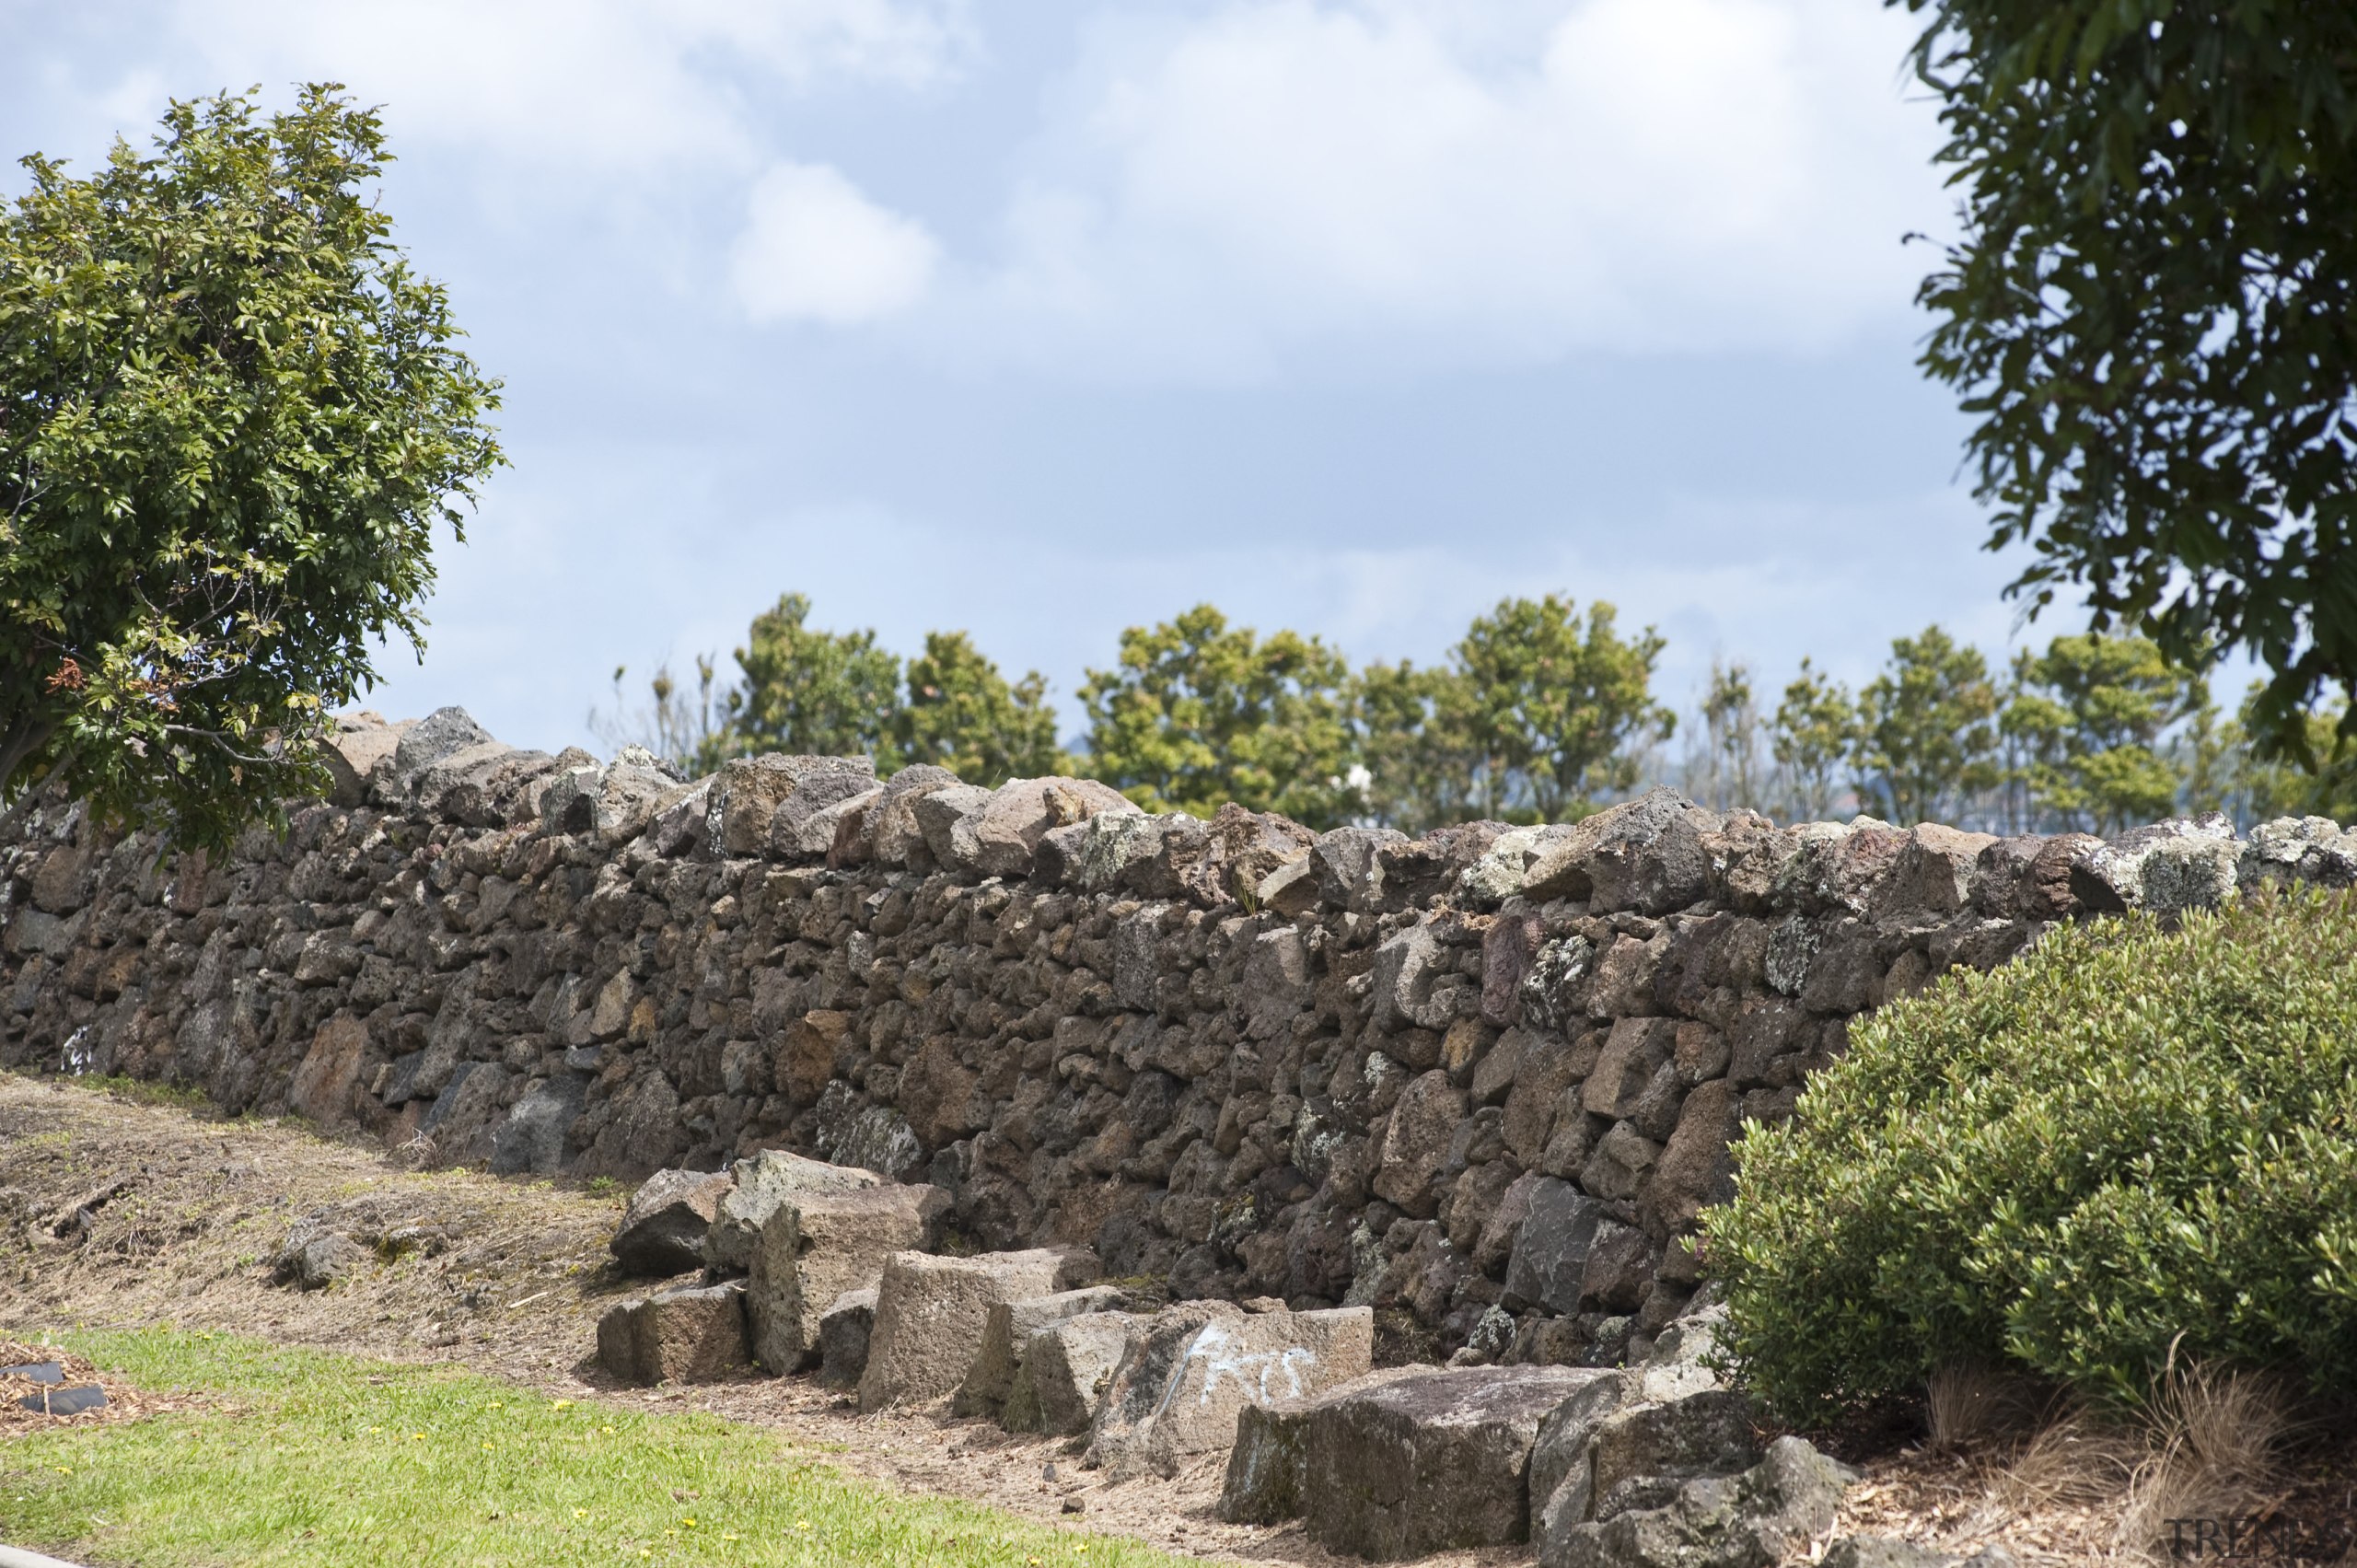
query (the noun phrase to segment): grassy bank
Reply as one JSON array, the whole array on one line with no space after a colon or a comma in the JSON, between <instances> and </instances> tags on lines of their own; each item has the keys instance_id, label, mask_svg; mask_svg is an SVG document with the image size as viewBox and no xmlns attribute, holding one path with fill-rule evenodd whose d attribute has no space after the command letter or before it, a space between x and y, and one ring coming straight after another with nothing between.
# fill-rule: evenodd
<instances>
[{"instance_id":1,"label":"grassy bank","mask_svg":"<svg viewBox=\"0 0 2357 1568\"><path fill-rule=\"evenodd\" d=\"M140 1568L238 1563L354 1568L558 1568L562 1565L972 1564L1026 1568L1140 1568L1178 1561L1136 1543L1049 1528L969 1504L901 1495L846 1475L763 1431L698 1414L659 1415L551 1399L456 1369L404 1366L268 1345L240 1337L161 1330L60 1336L68 1346L145 1389L199 1391L198 1411L0 1442L0 1539Z\"/></svg>"}]
</instances>

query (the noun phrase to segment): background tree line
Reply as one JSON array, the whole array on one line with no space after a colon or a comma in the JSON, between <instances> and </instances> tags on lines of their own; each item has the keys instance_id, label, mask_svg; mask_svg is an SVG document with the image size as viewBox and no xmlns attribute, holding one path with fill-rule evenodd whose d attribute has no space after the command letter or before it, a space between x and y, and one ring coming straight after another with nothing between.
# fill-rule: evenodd
<instances>
[{"instance_id":1,"label":"background tree line","mask_svg":"<svg viewBox=\"0 0 2357 1568\"><path fill-rule=\"evenodd\" d=\"M591 722L609 743L640 742L693 772L759 751L873 754L881 769L932 762L987 786L1013 777L1084 773L1112 783L1145 807L1208 814L1228 799L1322 828L1357 820L1418 830L1457 820L1573 821L1650 782L1673 782L1704 803L1799 821L1864 812L1900 824L1936 820L2003 831L2080 830L2107 833L2177 812L2224 809L2245 823L2287 814L2357 815L2357 776L2335 709L2309 715L2320 773L2262 757L2251 738L2248 707L2223 714L2204 680L2174 668L2148 638L2093 633L2060 636L2001 668L1935 625L1895 642L1884 668L1854 692L1805 660L1770 707L1749 666L1716 660L1678 756L1668 753L1679 718L1652 690L1664 640L1650 627L1624 633L1613 606L1556 595L1503 599L1434 665L1352 663L1318 636L1236 626L1208 603L1155 626L1125 631L1110 668L1088 670L1078 694L1088 726L1068 748L1038 671L1011 682L963 632L928 633L922 654L903 660L868 632L814 628L807 598L791 593L752 621L733 683L722 684L714 657L698 657L693 690L659 668L633 708L618 668L614 707Z\"/></svg>"}]
</instances>

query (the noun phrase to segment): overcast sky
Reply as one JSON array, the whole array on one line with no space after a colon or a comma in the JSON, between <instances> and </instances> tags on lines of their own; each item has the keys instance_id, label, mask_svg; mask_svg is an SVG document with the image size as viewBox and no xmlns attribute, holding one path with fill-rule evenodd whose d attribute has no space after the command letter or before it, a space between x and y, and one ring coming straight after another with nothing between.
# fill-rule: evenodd
<instances>
[{"instance_id":1,"label":"overcast sky","mask_svg":"<svg viewBox=\"0 0 2357 1568\"><path fill-rule=\"evenodd\" d=\"M383 110L397 164L383 196L412 260L448 285L481 363L507 382L501 426L513 466L492 480L466 546L444 549L423 666L397 648L371 704L401 714L459 702L504 738L552 749L579 739L614 670L734 646L750 616L789 588L814 598L817 621L914 649L927 628L967 628L1011 676L1037 667L1064 701L1123 629L1209 598L1244 624L1319 633L1356 658L1437 658L1471 617L1509 594L1603 598L1668 636L1661 694L1689 706L1713 653L1746 660L1779 687L1804 654L1853 681L1932 620L2001 653L2016 619L1958 468L1963 420L1912 364L1928 322L1910 303L1933 250L1901 236L1950 230L1932 111L1902 68L1910 21L1868 0L1244 0L1196 5L756 0L0 0L0 147L93 162L118 132L143 143L167 99L257 84L279 105L299 80L338 79Z\"/></svg>"}]
</instances>

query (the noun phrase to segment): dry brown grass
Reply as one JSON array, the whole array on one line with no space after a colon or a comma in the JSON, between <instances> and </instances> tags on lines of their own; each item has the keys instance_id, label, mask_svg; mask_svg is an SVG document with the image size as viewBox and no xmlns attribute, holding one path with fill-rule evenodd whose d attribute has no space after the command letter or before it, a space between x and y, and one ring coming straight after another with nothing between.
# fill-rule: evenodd
<instances>
[{"instance_id":1,"label":"dry brown grass","mask_svg":"<svg viewBox=\"0 0 2357 1568\"><path fill-rule=\"evenodd\" d=\"M2147 1451L2130 1481L2118 1530L2121 1550L2163 1561L2170 1519L2247 1516L2264 1512L2285 1495L2283 1455L2296 1426L2293 1398L2280 1377L2197 1365L2172 1369L2160 1380L2144 1423Z\"/></svg>"}]
</instances>

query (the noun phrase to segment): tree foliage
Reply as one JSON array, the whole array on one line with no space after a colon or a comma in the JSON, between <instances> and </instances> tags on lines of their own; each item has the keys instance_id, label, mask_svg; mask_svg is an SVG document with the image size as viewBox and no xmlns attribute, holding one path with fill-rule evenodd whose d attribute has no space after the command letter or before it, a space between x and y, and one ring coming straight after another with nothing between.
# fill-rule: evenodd
<instances>
[{"instance_id":1,"label":"tree foliage","mask_svg":"<svg viewBox=\"0 0 2357 1568\"><path fill-rule=\"evenodd\" d=\"M1785 798L1793 819L1807 821L1826 819L1841 790L1849 759L1856 744L1858 722L1855 700L1847 688L1817 669L1805 656L1795 679L1787 685L1772 720L1771 752L1784 774Z\"/></svg>"},{"instance_id":2,"label":"tree foliage","mask_svg":"<svg viewBox=\"0 0 2357 1568\"><path fill-rule=\"evenodd\" d=\"M1456 744L1469 762L1470 803L1481 816L1512 820L1564 821L1586 815L1605 798L1628 790L1637 780L1636 747L1670 737L1676 715L1652 697L1650 682L1665 642L1650 627L1630 638L1620 633L1613 605L1592 602L1583 621L1570 598L1550 593L1541 599L1508 598L1473 623L1451 654L1450 678L1439 688L1435 723L1445 742Z\"/></svg>"},{"instance_id":3,"label":"tree foliage","mask_svg":"<svg viewBox=\"0 0 2357 1568\"><path fill-rule=\"evenodd\" d=\"M377 115L317 85L288 112L264 116L250 97L173 103L148 157L118 141L102 170L80 180L46 157L25 158L30 190L0 214L0 794L54 778L111 818L158 822L181 842L218 844L282 798L319 785L325 718L375 681L370 645L394 633L418 645L436 521L464 536L461 506L502 458L486 421L498 392L463 352L444 290L412 271L370 187L389 159Z\"/></svg>"},{"instance_id":4,"label":"tree foliage","mask_svg":"<svg viewBox=\"0 0 2357 1568\"><path fill-rule=\"evenodd\" d=\"M1894 639L1891 664L1861 692L1855 756L1858 796L1875 814L1899 826L1956 819L1970 796L1998 783L1996 720L2000 699L1980 650L1958 643L1935 624L1916 637Z\"/></svg>"},{"instance_id":5,"label":"tree foliage","mask_svg":"<svg viewBox=\"0 0 2357 1568\"><path fill-rule=\"evenodd\" d=\"M2044 654L2022 653L2014 662L2014 688L2003 714L2002 728L2024 751L2017 765L2032 802L2061 824L2106 834L2170 815L2177 800L2181 777L2161 745L2163 734L2206 702L2206 681L2171 667L2150 639L2090 633L2054 638Z\"/></svg>"},{"instance_id":6,"label":"tree foliage","mask_svg":"<svg viewBox=\"0 0 2357 1568\"><path fill-rule=\"evenodd\" d=\"M1349 819L1356 793L1347 774L1355 759L1349 722L1349 669L1343 656L1316 638L1283 630L1263 639L1249 628L1231 627L1218 610L1204 603L1157 627L1124 631L1116 668L1092 671L1079 692L1091 724L1088 741L1091 770L1144 807L1209 815L1225 801L1283 814L1320 829Z\"/></svg>"},{"instance_id":7,"label":"tree foliage","mask_svg":"<svg viewBox=\"0 0 2357 1568\"><path fill-rule=\"evenodd\" d=\"M726 699L726 749L732 752L778 751L816 755L870 755L884 770L898 766L897 730L901 671L899 656L878 646L873 630L839 633L807 626L811 602L806 595L789 592L751 621L747 644L734 652L743 680Z\"/></svg>"},{"instance_id":8,"label":"tree foliage","mask_svg":"<svg viewBox=\"0 0 2357 1568\"><path fill-rule=\"evenodd\" d=\"M949 769L966 782L993 787L1012 778L1049 776L1071 772L1071 760L1057 742L1055 712L1047 703L1045 679L1034 670L1012 685L973 645L968 633L928 633L923 655L910 661L906 673L907 696L895 723L897 749L903 761L930 763Z\"/></svg>"},{"instance_id":9,"label":"tree foliage","mask_svg":"<svg viewBox=\"0 0 2357 1568\"><path fill-rule=\"evenodd\" d=\"M2036 558L2012 588L2039 608L2064 587L2084 590L2102 626L2114 618L2149 633L2181 668L2238 645L2272 671L2249 716L2261 739L2305 761L2316 754L2308 715L2322 693L2357 681L2357 7L2266 1L2194 6L2165 0L1904 0L1929 21L1914 52L1919 74L1939 94L1949 139L1940 155L1962 192L1963 235L1919 296L1941 318L1922 360L1979 421L1968 442L1980 496L1994 506L1992 548L2027 541ZM2357 710L2343 706L2338 735L2357 738Z\"/></svg>"}]
</instances>

